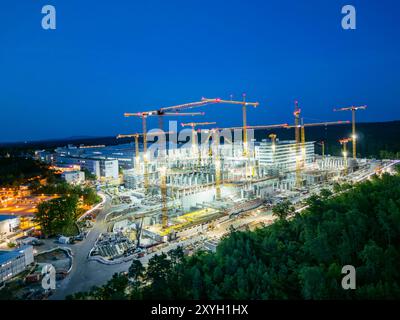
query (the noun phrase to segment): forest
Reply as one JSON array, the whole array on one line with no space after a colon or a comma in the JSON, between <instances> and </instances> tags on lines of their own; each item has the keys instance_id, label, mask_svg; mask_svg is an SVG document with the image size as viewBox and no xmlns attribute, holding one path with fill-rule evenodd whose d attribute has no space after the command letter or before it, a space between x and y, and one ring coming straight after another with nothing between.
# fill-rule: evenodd
<instances>
[{"instance_id":1,"label":"forest","mask_svg":"<svg viewBox=\"0 0 400 320\"><path fill-rule=\"evenodd\" d=\"M0 187L16 187L27 182L29 180L36 177L40 176L41 178L45 178L53 174L51 172L47 167L47 166L36 161L32 159L28 159L19 157L15 157L3 158L0 157Z\"/></svg>"},{"instance_id":2,"label":"forest","mask_svg":"<svg viewBox=\"0 0 400 320\"><path fill-rule=\"evenodd\" d=\"M380 158L400 158L400 141L398 138L400 135L400 121L389 121L387 122L380 122L358 123L357 126L357 153L359 157ZM69 144L78 145L82 144L89 145L112 145L133 142L133 138L116 139L116 137L77 137L61 140L38 141L15 143L0 144L0 156L7 154L23 154L28 153L32 154L34 150L43 149L52 150L57 147ZM332 155L341 156L341 146L337 140L351 136L351 124L345 125L337 125L308 127L305 131L305 137L306 141L325 142L325 153ZM286 129L282 128L273 130L256 130L253 137L260 141L267 138L270 133L277 133L277 138L283 140L294 139L295 134L293 129ZM305 118L305 123L320 122L324 121ZM322 151L320 146L316 143L315 149L320 155ZM347 120L346 114L341 114L341 120Z\"/></svg>"},{"instance_id":3,"label":"forest","mask_svg":"<svg viewBox=\"0 0 400 320\"><path fill-rule=\"evenodd\" d=\"M273 299L315 300L328 299L400 299L400 275L398 271L400 267L400 175L386 175L352 186L348 185L343 188L337 186L333 195L327 191L308 199L309 208L289 219L285 219L292 209L285 204L274 210L277 220L272 225L252 231L233 232L218 244L216 253L198 252L191 256L185 256L181 248L151 258L147 266L143 266L138 260L134 260L128 272L117 274L104 286L94 288L88 292L78 293L67 299L93 299L97 300L120 299ZM353 265L356 270L356 289L344 290L341 285L343 275L341 271L344 265Z\"/></svg>"}]
</instances>

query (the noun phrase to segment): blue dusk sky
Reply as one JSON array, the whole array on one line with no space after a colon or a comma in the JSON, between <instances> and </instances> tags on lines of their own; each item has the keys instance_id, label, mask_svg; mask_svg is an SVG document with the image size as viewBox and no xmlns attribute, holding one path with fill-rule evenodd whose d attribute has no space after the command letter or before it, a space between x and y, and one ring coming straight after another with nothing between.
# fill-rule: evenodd
<instances>
[{"instance_id":1,"label":"blue dusk sky","mask_svg":"<svg viewBox=\"0 0 400 320\"><path fill-rule=\"evenodd\" d=\"M395 0L350 0L346 1L326 0L224 0L181 0L115 0L111 1L53 0L3 0L0 9L0 142L63 138L74 136L105 136L140 131L140 118L123 118L123 113L153 110L161 107L200 100L202 96L241 99L241 93L246 92L248 101L259 101L260 107L248 110L248 123L256 125L293 122L293 100L298 99L306 121L350 120L350 113L333 113L332 108L367 104L368 109L357 114L359 121L383 121L400 119L399 99L400 48L400 2ZM214 105L195 110L207 112L205 116L193 118L180 117L177 121L217 121L219 127L241 125L241 107L233 105ZM344 30L341 25L341 8L349 3L356 8L356 30ZM41 27L42 7L48 4L56 7L56 30L45 30ZM149 127L157 127L157 118L149 119Z\"/></svg>"}]
</instances>

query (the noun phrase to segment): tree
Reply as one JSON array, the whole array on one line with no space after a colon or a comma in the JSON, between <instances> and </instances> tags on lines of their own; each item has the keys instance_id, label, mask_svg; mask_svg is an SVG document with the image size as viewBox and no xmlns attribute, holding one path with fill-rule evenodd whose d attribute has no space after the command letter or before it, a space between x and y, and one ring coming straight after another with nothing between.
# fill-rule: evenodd
<instances>
[{"instance_id":1,"label":"tree","mask_svg":"<svg viewBox=\"0 0 400 320\"><path fill-rule=\"evenodd\" d=\"M324 199L325 199L329 198L332 194L333 193L329 190L325 188L324 188L320 190L320 196Z\"/></svg>"},{"instance_id":2,"label":"tree","mask_svg":"<svg viewBox=\"0 0 400 320\"><path fill-rule=\"evenodd\" d=\"M53 199L39 204L37 213L35 214L34 221L40 225L41 229L45 236L50 236L54 235L58 233L70 233L73 227L74 229L77 218L77 213L78 197L75 195L71 195L69 196L64 196L60 198Z\"/></svg>"},{"instance_id":3,"label":"tree","mask_svg":"<svg viewBox=\"0 0 400 320\"><path fill-rule=\"evenodd\" d=\"M82 168L82 172L83 171L85 175L85 179L91 181L95 181L97 179L95 175L91 173L88 169L84 168Z\"/></svg>"},{"instance_id":4,"label":"tree","mask_svg":"<svg viewBox=\"0 0 400 320\"><path fill-rule=\"evenodd\" d=\"M289 201L284 201L282 202L277 204L273 207L272 211L274 216L276 216L280 221L288 219L286 218L295 211L295 209L291 204Z\"/></svg>"},{"instance_id":5,"label":"tree","mask_svg":"<svg viewBox=\"0 0 400 320\"><path fill-rule=\"evenodd\" d=\"M381 175L383 177L352 186L347 192L327 197L313 196L310 201L310 207L306 209L302 215L296 215L293 219L285 220L291 207L288 202L276 206L274 213L280 220L276 223L254 231L232 232L220 242L215 253L205 252L198 252L187 258L180 249L152 257L144 271L140 285L135 287L135 283L128 281L127 287L121 286L124 290L115 290L116 285L107 285L78 297L85 299L99 299L115 297L115 292L120 293L122 298L147 299L375 299L400 299L400 277L398 270L400 259L400 226L400 176ZM353 265L357 270L357 290L342 290L341 283L343 276L341 270L344 265ZM135 262L130 271L132 276L138 278L141 273L140 263Z\"/></svg>"}]
</instances>

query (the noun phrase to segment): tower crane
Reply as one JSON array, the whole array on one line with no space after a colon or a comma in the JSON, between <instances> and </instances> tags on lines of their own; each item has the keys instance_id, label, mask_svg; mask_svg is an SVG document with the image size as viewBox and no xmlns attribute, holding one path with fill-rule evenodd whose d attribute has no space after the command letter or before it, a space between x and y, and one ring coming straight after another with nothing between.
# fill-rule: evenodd
<instances>
[{"instance_id":1,"label":"tower crane","mask_svg":"<svg viewBox=\"0 0 400 320\"><path fill-rule=\"evenodd\" d=\"M339 140L340 144L343 146L343 150L344 168L344 175L347 175L348 171L348 162L347 157L348 159L347 144L348 142L352 141L352 138L344 138Z\"/></svg>"},{"instance_id":2,"label":"tower crane","mask_svg":"<svg viewBox=\"0 0 400 320\"><path fill-rule=\"evenodd\" d=\"M298 124L293 126L286 126L287 129L295 128L296 136L296 186L301 188L301 170L305 165L306 156L305 143L305 127L325 126L347 124L351 121L337 121L331 122L309 123L304 123L303 118L300 125L299 120L294 122ZM301 140L301 151L302 155L299 155L300 148L297 146L300 146L298 139ZM295 118L296 120L296 113Z\"/></svg>"},{"instance_id":3,"label":"tower crane","mask_svg":"<svg viewBox=\"0 0 400 320\"><path fill-rule=\"evenodd\" d=\"M272 144L272 148L273 158L275 158L276 145L276 141L277 135L273 133L272 133L268 136L271 140Z\"/></svg>"},{"instance_id":4,"label":"tower crane","mask_svg":"<svg viewBox=\"0 0 400 320\"><path fill-rule=\"evenodd\" d=\"M119 139L126 138L132 138L133 136L135 143L135 168L138 174L139 172L139 137L144 135L142 134L144 133L136 133L132 134L120 134L115 138ZM151 132L146 134L148 135L146 136L157 136L163 134L172 134L172 132Z\"/></svg>"},{"instance_id":5,"label":"tower crane","mask_svg":"<svg viewBox=\"0 0 400 320\"><path fill-rule=\"evenodd\" d=\"M143 155L144 161L144 182L146 193L149 189L148 170L147 163L148 165L147 156L147 118L150 116L193 116L204 115L204 112L185 113L173 112L165 112L161 113L157 110L153 111L150 111L134 113L124 113L124 117L138 117L142 119L143 150L144 156Z\"/></svg>"},{"instance_id":6,"label":"tower crane","mask_svg":"<svg viewBox=\"0 0 400 320\"><path fill-rule=\"evenodd\" d=\"M364 110L368 107L365 105L361 106L354 106L336 109L334 109L335 112L342 111L351 111L352 113L352 145L353 159L357 160L356 159L356 142L357 138L356 129L356 122L355 117L357 109L358 110Z\"/></svg>"},{"instance_id":7,"label":"tower crane","mask_svg":"<svg viewBox=\"0 0 400 320\"><path fill-rule=\"evenodd\" d=\"M232 130L243 129L243 127L228 127L224 128L215 128L208 130L208 136L205 141L209 140L212 135L214 143L214 153L210 145L209 157L211 157L214 155L215 166L216 170L216 179L215 177L216 185L216 197L219 201L221 195L220 190L220 184L222 183L221 174L221 161L219 155L219 141L220 137L219 135L219 131L224 130ZM285 124L262 125L252 126L247 126L247 129L264 129L283 128L289 126L286 122Z\"/></svg>"},{"instance_id":8,"label":"tower crane","mask_svg":"<svg viewBox=\"0 0 400 320\"><path fill-rule=\"evenodd\" d=\"M195 129L195 127L199 126L216 124L216 122L191 122L189 123L181 123L181 126L184 127L190 126L192 129L192 147L193 153L194 155L197 151L198 153L199 163L199 167L201 164L201 148L200 144L198 145L197 141L198 139L197 132Z\"/></svg>"},{"instance_id":9,"label":"tower crane","mask_svg":"<svg viewBox=\"0 0 400 320\"><path fill-rule=\"evenodd\" d=\"M319 144L322 148L322 158L324 161L325 157L325 141L320 141L319 143L318 141L318 146Z\"/></svg>"},{"instance_id":10,"label":"tower crane","mask_svg":"<svg viewBox=\"0 0 400 320\"><path fill-rule=\"evenodd\" d=\"M300 154L299 156L300 150L300 125L299 127L300 121L300 116L301 110L299 107L298 102L299 101L295 100L295 109L293 113L293 114L295 118L295 126L294 124L295 130L295 147L296 167L296 187L300 187L302 183L301 182L301 177L300 173L301 169Z\"/></svg>"},{"instance_id":11,"label":"tower crane","mask_svg":"<svg viewBox=\"0 0 400 320\"><path fill-rule=\"evenodd\" d=\"M215 129L211 132L213 132L213 139L215 144L214 161L215 167L216 195L216 200L221 200L221 163L219 155L219 138L220 140L219 131Z\"/></svg>"},{"instance_id":12,"label":"tower crane","mask_svg":"<svg viewBox=\"0 0 400 320\"><path fill-rule=\"evenodd\" d=\"M247 128L248 130L247 121L247 115L246 110L247 106L251 106L256 107L260 104L257 102L246 102L246 94L243 94L243 101L223 100L219 98L210 99L206 98L202 98L202 101L210 103L215 103L232 104L241 105L242 107L243 129L243 156L247 156L248 154L247 141Z\"/></svg>"},{"instance_id":13,"label":"tower crane","mask_svg":"<svg viewBox=\"0 0 400 320\"><path fill-rule=\"evenodd\" d=\"M163 120L162 120L164 115L169 112L176 112L187 109L203 106L210 104L217 103L216 101L197 101L193 102L187 103L171 106L159 108L156 112L158 116L159 129L163 131Z\"/></svg>"}]
</instances>

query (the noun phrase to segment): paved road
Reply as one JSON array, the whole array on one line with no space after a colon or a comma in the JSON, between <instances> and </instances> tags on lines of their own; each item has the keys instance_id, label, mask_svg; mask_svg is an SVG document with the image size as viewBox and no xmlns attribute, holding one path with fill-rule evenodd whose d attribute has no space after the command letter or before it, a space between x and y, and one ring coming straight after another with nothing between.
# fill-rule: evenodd
<instances>
[{"instance_id":1,"label":"paved road","mask_svg":"<svg viewBox=\"0 0 400 320\"><path fill-rule=\"evenodd\" d=\"M99 234L106 231L107 225L104 220L106 215L116 209L111 207L111 202L108 196L107 200L93 227L88 236L85 240L70 247L74 256L73 266L71 272L67 278L60 283L60 286L50 298L54 300L59 299L63 299L68 295L74 293L88 290L93 286L100 286L104 284L111 278L114 273L118 272L127 271L132 262L128 262L114 265L107 265L94 261L89 261L87 257L95 242ZM178 245L185 246L204 239L204 235L195 235L182 241L170 243L162 249L152 254L145 255L140 261L145 265L151 257L162 252L166 252L177 247ZM271 224L274 219L270 214L256 217L252 216L239 220L233 223L236 227L250 222L263 221ZM208 232L208 236L214 236L218 238L227 233L230 225L233 221L228 221L221 225L218 229ZM303 195L294 200L301 201L318 191L318 187L306 195ZM359 180L364 180L375 173L370 173ZM305 206L295 211L303 211L308 206ZM397 161L384 167L389 167L397 163Z\"/></svg>"},{"instance_id":2,"label":"paved road","mask_svg":"<svg viewBox=\"0 0 400 320\"><path fill-rule=\"evenodd\" d=\"M85 240L70 246L73 256L73 264L72 269L67 278L60 282L60 286L50 298L51 299L63 299L68 295L77 292L89 290L92 286L96 285L98 286L107 282L112 276L116 272L126 271L129 267L130 263L126 263L117 265L105 265L94 261L90 261L87 259L88 255L100 233L105 232L107 228L107 223L105 223L104 219L106 215L113 210L110 203L110 199L107 197L104 208L98 215L93 227Z\"/></svg>"}]
</instances>

